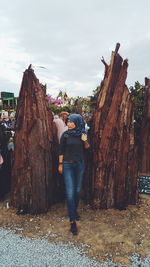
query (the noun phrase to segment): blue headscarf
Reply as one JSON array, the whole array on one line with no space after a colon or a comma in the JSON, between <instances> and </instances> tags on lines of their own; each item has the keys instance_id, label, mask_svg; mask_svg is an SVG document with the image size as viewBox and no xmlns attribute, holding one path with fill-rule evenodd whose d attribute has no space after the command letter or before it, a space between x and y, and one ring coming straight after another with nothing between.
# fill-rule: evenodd
<instances>
[{"instance_id":1,"label":"blue headscarf","mask_svg":"<svg viewBox=\"0 0 150 267\"><path fill-rule=\"evenodd\" d=\"M68 119L72 121L73 121L76 126L76 128L71 130L67 130L66 133L70 135L79 136L83 134L81 133L86 133L85 129L85 125L83 117L79 114L72 114L68 116Z\"/></svg>"}]
</instances>

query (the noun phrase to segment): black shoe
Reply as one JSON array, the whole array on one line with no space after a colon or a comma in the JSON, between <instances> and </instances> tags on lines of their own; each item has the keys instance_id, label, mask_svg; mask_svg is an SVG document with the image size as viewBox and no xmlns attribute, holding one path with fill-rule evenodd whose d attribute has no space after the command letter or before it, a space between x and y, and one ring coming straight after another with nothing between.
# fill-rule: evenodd
<instances>
[{"instance_id":1,"label":"black shoe","mask_svg":"<svg viewBox=\"0 0 150 267\"><path fill-rule=\"evenodd\" d=\"M19 207L17 212L15 213L18 215L24 215L29 213L28 207L25 203L24 205L22 205Z\"/></svg>"},{"instance_id":2,"label":"black shoe","mask_svg":"<svg viewBox=\"0 0 150 267\"><path fill-rule=\"evenodd\" d=\"M76 219L78 222L81 218L79 214L77 212L76 214Z\"/></svg>"},{"instance_id":3,"label":"black shoe","mask_svg":"<svg viewBox=\"0 0 150 267\"><path fill-rule=\"evenodd\" d=\"M24 211L26 210L20 209L15 213L18 215L23 215L28 214Z\"/></svg>"},{"instance_id":4,"label":"black shoe","mask_svg":"<svg viewBox=\"0 0 150 267\"><path fill-rule=\"evenodd\" d=\"M70 224L71 225L70 230L71 231L73 235L77 235L78 231L77 226L75 221Z\"/></svg>"}]
</instances>

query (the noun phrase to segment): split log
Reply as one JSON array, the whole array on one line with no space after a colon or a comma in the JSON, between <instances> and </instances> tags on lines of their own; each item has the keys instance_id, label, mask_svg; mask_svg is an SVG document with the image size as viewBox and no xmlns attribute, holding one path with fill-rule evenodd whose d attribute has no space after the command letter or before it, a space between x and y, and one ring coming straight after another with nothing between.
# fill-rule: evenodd
<instances>
[{"instance_id":1,"label":"split log","mask_svg":"<svg viewBox=\"0 0 150 267\"><path fill-rule=\"evenodd\" d=\"M30 66L24 73L19 96L19 101L16 114L16 130L14 143L15 147L12 174L11 197L11 205L17 208L25 206L29 213L35 214L39 213L46 212L49 206L53 201L54 188L52 178L52 157L53 135L52 128L53 118L52 114L48 109L48 104L46 100L46 95L44 91Z\"/></svg>"},{"instance_id":2,"label":"split log","mask_svg":"<svg viewBox=\"0 0 150 267\"><path fill-rule=\"evenodd\" d=\"M93 162L92 166L92 203L95 208L116 208L123 209L129 204L135 204L138 198L137 187L137 168L136 153L134 143L133 107L133 104L131 100L131 96L125 83L127 75L128 62L127 58L124 62L118 52L119 47L117 43L116 50L112 52L110 65L105 64L105 73L104 78L101 84L97 100L95 112L93 116L93 125L92 134L93 138L92 145ZM104 64L104 59L101 60Z\"/></svg>"},{"instance_id":3,"label":"split log","mask_svg":"<svg viewBox=\"0 0 150 267\"><path fill-rule=\"evenodd\" d=\"M150 79L146 78L145 79L145 84L144 103L144 108L142 118L142 122L140 138L140 143L139 160L139 170L141 174L150 175Z\"/></svg>"}]
</instances>

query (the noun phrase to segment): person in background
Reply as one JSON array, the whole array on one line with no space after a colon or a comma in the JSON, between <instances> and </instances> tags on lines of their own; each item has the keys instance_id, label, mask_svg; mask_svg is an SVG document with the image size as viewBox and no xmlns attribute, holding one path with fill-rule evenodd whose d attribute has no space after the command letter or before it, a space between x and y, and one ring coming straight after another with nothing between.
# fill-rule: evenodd
<instances>
[{"instance_id":1,"label":"person in background","mask_svg":"<svg viewBox=\"0 0 150 267\"><path fill-rule=\"evenodd\" d=\"M60 144L60 139L64 131L66 131L68 128L66 124L66 120L69 114L69 113L64 111L60 113L58 118L54 118L54 120L53 120L56 126L57 132L58 141Z\"/></svg>"},{"instance_id":2,"label":"person in background","mask_svg":"<svg viewBox=\"0 0 150 267\"><path fill-rule=\"evenodd\" d=\"M89 148L89 145L87 140L87 136L85 133L85 124L82 116L78 114L73 114L68 117L67 125L69 129L63 133L60 141L59 160L59 165L58 169L60 174L63 173L65 185L67 202L68 212L70 220L70 230L73 235L77 235L78 231L77 227L76 222L80 217L77 211L78 206L79 202L82 185L84 170L84 149Z\"/></svg>"},{"instance_id":3,"label":"person in background","mask_svg":"<svg viewBox=\"0 0 150 267\"><path fill-rule=\"evenodd\" d=\"M8 124L8 119L7 118L3 118L3 121L2 119L1 124L6 131L9 127Z\"/></svg>"},{"instance_id":4,"label":"person in background","mask_svg":"<svg viewBox=\"0 0 150 267\"><path fill-rule=\"evenodd\" d=\"M65 187L63 177L58 171L59 155L59 146L61 135L64 134L62 133L68 129L68 128L66 124L66 119L69 114L69 113L64 111L59 114L59 116L53 114L53 130L54 140L55 146L54 144L53 159L53 164L54 168L53 169L54 173L53 174L55 178L55 185L56 191L54 195L57 196L56 199L56 201L64 202L65 198Z\"/></svg>"},{"instance_id":5,"label":"person in background","mask_svg":"<svg viewBox=\"0 0 150 267\"><path fill-rule=\"evenodd\" d=\"M4 161L3 162L3 158L1 154L1 147L0 149L0 170ZM1 146L1 143L0 145Z\"/></svg>"},{"instance_id":6,"label":"person in background","mask_svg":"<svg viewBox=\"0 0 150 267\"><path fill-rule=\"evenodd\" d=\"M9 124L9 128L12 130L16 129L15 128L15 119L11 119Z\"/></svg>"},{"instance_id":7,"label":"person in background","mask_svg":"<svg viewBox=\"0 0 150 267\"><path fill-rule=\"evenodd\" d=\"M8 151L12 151L13 153L14 149L14 144L13 139L14 138L10 137L8 142L7 149L8 147Z\"/></svg>"}]
</instances>

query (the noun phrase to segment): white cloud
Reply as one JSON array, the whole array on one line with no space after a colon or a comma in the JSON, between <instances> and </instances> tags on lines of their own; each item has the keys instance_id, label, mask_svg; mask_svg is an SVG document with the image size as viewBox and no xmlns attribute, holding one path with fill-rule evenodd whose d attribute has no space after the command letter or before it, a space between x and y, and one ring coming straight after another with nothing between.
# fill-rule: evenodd
<instances>
[{"instance_id":1,"label":"white cloud","mask_svg":"<svg viewBox=\"0 0 150 267\"><path fill-rule=\"evenodd\" d=\"M150 68L149 64L150 60L149 49L150 40L149 21L149 12L150 4L149 0L138 1L136 0L114 0L116 1L108 0L41 0L37 1L33 0L15 0L11 3L7 0L4 1L0 0L0 68L0 91L4 90L8 91L13 89L17 96L21 84L22 74L31 62L35 68L35 73L41 82L46 83L49 91L56 96L60 89L66 90L69 95L90 95L100 82L103 77L104 67L100 60L103 55L107 62L109 63L112 49L113 51L117 42L121 42L120 55L124 58L129 58L129 64L127 85L131 85L137 80L142 81ZM43 65L46 69L38 68Z\"/></svg>"},{"instance_id":2,"label":"white cloud","mask_svg":"<svg viewBox=\"0 0 150 267\"><path fill-rule=\"evenodd\" d=\"M1 45L0 54L0 58L2 59L0 62L0 79L7 81L14 86L16 86L16 90L19 89L18 87L21 82L23 69L25 66L25 64L28 60L28 55L20 48L15 39L9 38L0 38L0 47ZM0 90L3 91L8 91L12 89L10 88L5 88L5 84L4 86L2 82L0 85Z\"/></svg>"}]
</instances>

